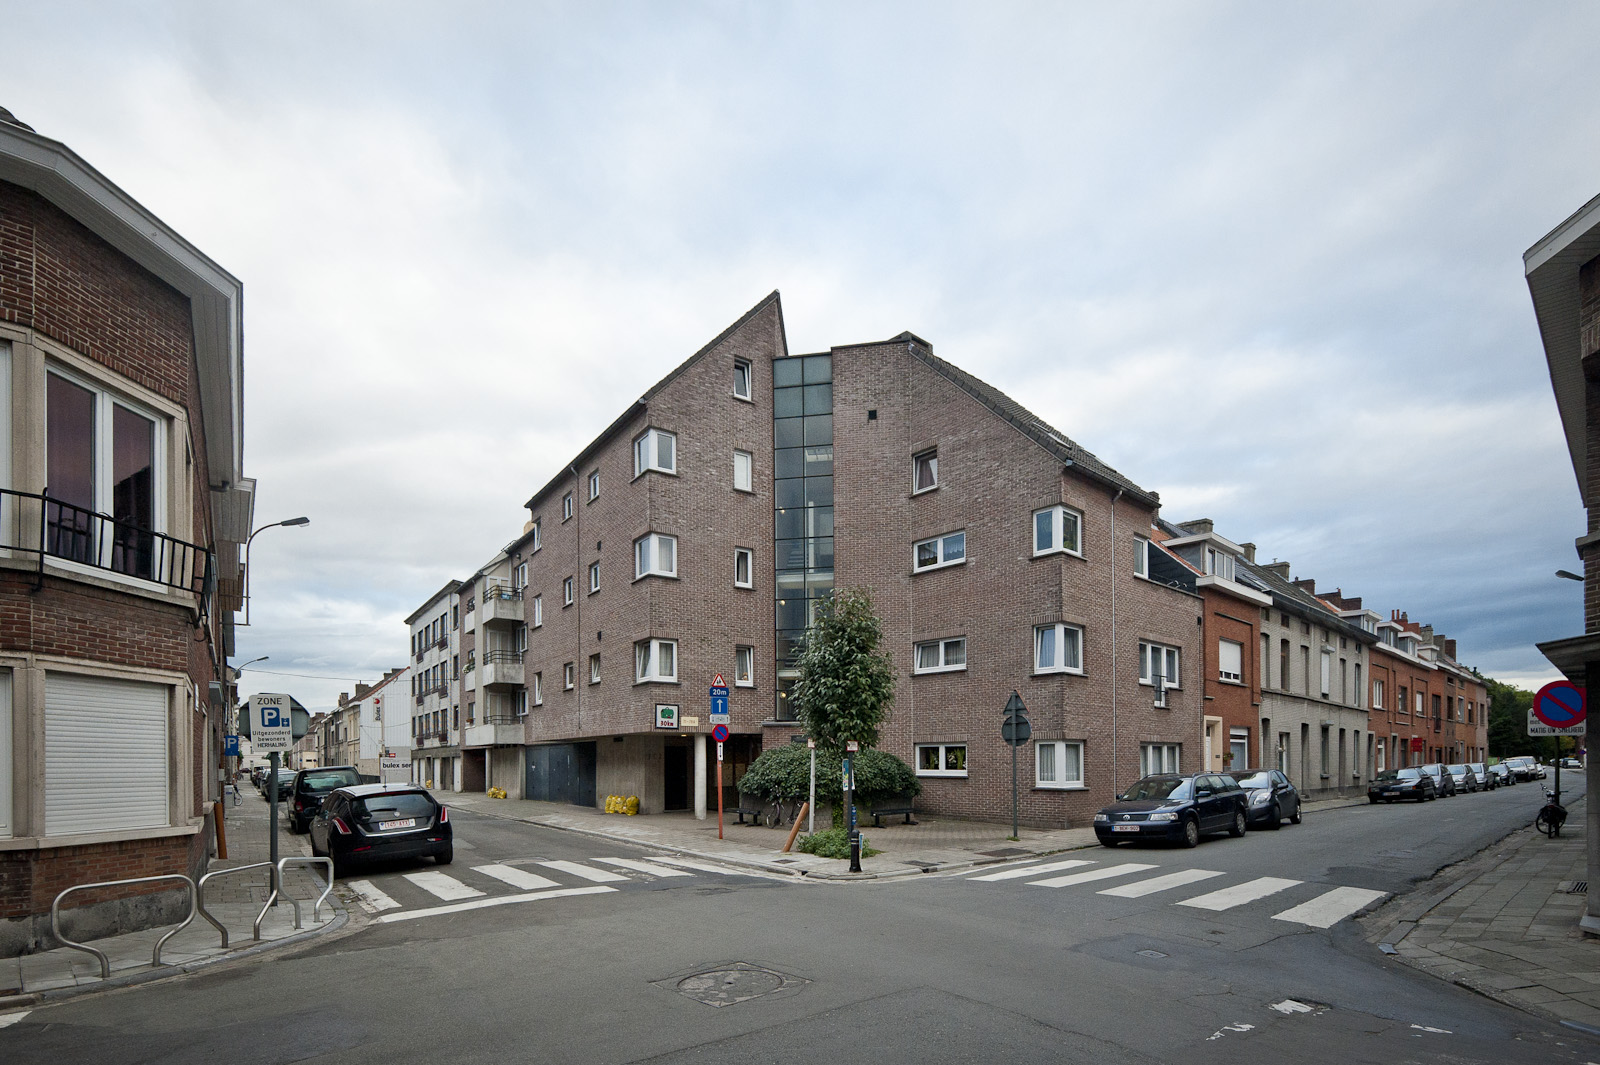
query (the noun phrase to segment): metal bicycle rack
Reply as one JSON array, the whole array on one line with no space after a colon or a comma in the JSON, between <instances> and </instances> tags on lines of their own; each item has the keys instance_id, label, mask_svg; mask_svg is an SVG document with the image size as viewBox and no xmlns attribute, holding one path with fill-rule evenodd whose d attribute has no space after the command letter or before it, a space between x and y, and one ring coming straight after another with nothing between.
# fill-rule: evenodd
<instances>
[{"instance_id":1,"label":"metal bicycle rack","mask_svg":"<svg viewBox=\"0 0 1600 1065\"><path fill-rule=\"evenodd\" d=\"M160 881L177 881L187 885L189 890L189 911L184 920L161 937L155 944L152 959L152 965L161 966L161 952L164 945L171 937L188 926L196 917L198 902L198 890L194 881L184 874L166 874L162 875L77 885L64 890L57 895L51 906L51 929L56 940L65 946L91 954L99 959L102 979L110 979L110 966L108 956L96 948L67 939L61 932L59 918L60 905L63 899L74 892Z\"/></svg>"},{"instance_id":2,"label":"metal bicycle rack","mask_svg":"<svg viewBox=\"0 0 1600 1065\"><path fill-rule=\"evenodd\" d=\"M327 886L314 903L312 913L314 923L321 923L319 908L331 893L334 880L333 861L328 857L318 857L292 856L280 859L277 865L274 890L256 923L257 936L259 939L259 924L267 909L277 900L281 889L284 867L292 863L325 866L327 874ZM301 900L288 896L284 896L294 907L294 926L297 931L302 928L300 905Z\"/></svg>"},{"instance_id":3,"label":"metal bicycle rack","mask_svg":"<svg viewBox=\"0 0 1600 1065\"><path fill-rule=\"evenodd\" d=\"M221 948L229 947L229 933L226 927L205 908L204 892L207 882L216 877L242 872L258 868L265 868L269 870L269 887L275 887L276 879L276 871L270 862L260 862L236 867L211 871L202 876L196 885L197 911L221 933ZM254 927L254 940L260 942L260 918L258 917Z\"/></svg>"}]
</instances>

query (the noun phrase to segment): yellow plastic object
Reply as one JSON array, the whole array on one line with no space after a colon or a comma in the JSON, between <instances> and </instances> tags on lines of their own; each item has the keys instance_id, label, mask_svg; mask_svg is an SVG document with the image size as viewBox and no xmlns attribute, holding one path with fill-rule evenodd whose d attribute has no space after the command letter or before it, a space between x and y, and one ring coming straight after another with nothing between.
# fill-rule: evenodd
<instances>
[{"instance_id":1,"label":"yellow plastic object","mask_svg":"<svg viewBox=\"0 0 1600 1065\"><path fill-rule=\"evenodd\" d=\"M504 789L497 787L490 787L486 793L487 797L494 799L506 799L509 795Z\"/></svg>"},{"instance_id":2,"label":"yellow plastic object","mask_svg":"<svg viewBox=\"0 0 1600 1065\"><path fill-rule=\"evenodd\" d=\"M625 802L623 811L626 815L631 816L637 815L639 811L640 801L637 796L629 796Z\"/></svg>"}]
</instances>

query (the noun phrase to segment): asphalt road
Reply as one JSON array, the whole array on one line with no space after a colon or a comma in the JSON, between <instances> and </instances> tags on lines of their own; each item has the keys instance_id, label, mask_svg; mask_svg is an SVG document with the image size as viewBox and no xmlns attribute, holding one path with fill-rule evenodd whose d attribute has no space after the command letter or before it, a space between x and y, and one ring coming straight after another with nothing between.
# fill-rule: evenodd
<instances>
[{"instance_id":1,"label":"asphalt road","mask_svg":"<svg viewBox=\"0 0 1600 1065\"><path fill-rule=\"evenodd\" d=\"M1323 928L1285 917L1341 888L1337 900L1399 892L1531 820L1541 792L1527 785L1420 805L1326 810L1280 831L1209 839L1195 850L1121 846L951 875L852 885L772 879L660 863L643 851L523 824L457 814L455 864L397 866L351 874L394 905L355 893L361 926L302 949L41 1008L0 1033L0 1059L9 1062L544 1062L849 1063L1050 1061L1139 1062L1580 1062L1600 1059L1600 1041L1537 1020L1390 962L1366 942L1354 915ZM1219 892L1260 896L1220 910L1185 904ZM1004 878L1000 874L1065 861L1088 864ZM1186 884L1149 891L1156 876ZM620 875L620 880L591 880L583 869Z\"/></svg>"}]
</instances>

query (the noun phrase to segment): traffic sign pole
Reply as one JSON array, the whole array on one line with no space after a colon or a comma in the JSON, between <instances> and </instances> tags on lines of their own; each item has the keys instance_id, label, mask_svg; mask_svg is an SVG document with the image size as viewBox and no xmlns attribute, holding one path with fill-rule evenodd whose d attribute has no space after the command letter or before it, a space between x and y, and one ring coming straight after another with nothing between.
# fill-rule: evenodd
<instances>
[{"instance_id":1,"label":"traffic sign pole","mask_svg":"<svg viewBox=\"0 0 1600 1065\"><path fill-rule=\"evenodd\" d=\"M718 832L719 841L723 839L723 828L724 806L722 774L724 755L724 740L717 739L717 778ZM716 728L721 730L724 736L726 735L726 727L719 724Z\"/></svg>"}]
</instances>

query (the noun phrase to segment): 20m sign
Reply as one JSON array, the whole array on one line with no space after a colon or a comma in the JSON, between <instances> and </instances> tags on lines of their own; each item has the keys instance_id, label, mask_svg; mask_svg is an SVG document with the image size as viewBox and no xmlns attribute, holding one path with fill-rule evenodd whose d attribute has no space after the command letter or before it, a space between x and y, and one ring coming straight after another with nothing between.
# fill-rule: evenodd
<instances>
[{"instance_id":1,"label":"20m sign","mask_svg":"<svg viewBox=\"0 0 1600 1065\"><path fill-rule=\"evenodd\" d=\"M1586 694L1584 689L1565 681L1548 683L1537 692L1529 711L1527 730L1529 736L1577 736L1586 734Z\"/></svg>"}]
</instances>

